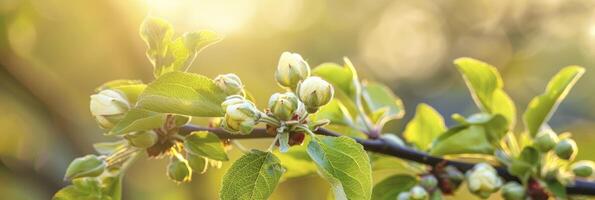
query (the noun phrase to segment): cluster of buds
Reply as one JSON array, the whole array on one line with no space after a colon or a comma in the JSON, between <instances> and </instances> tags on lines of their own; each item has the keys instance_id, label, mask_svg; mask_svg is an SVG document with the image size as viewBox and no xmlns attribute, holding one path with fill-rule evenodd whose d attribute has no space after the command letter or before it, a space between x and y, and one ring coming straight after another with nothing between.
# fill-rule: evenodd
<instances>
[{"instance_id":1,"label":"cluster of buds","mask_svg":"<svg viewBox=\"0 0 595 200\"><path fill-rule=\"evenodd\" d=\"M115 90L107 89L99 92L99 93L91 95L90 106L90 110L92 114L96 119L100 127L107 130L112 128L123 118L126 113L130 108L130 104L125 95Z\"/></svg>"},{"instance_id":2,"label":"cluster of buds","mask_svg":"<svg viewBox=\"0 0 595 200\"><path fill-rule=\"evenodd\" d=\"M538 133L534 139L533 146L538 150L545 153L553 150L558 157L564 160L573 160L578 152L578 149L575 141L569 138L559 139L555 132L550 129L544 129Z\"/></svg>"},{"instance_id":3,"label":"cluster of buds","mask_svg":"<svg viewBox=\"0 0 595 200\"><path fill-rule=\"evenodd\" d=\"M223 119L222 124L223 128L232 133L249 134L254 128L260 118L261 114L253 103L241 96L237 95L230 96L222 103L222 107L225 111L225 115Z\"/></svg>"},{"instance_id":4,"label":"cluster of buds","mask_svg":"<svg viewBox=\"0 0 595 200\"><path fill-rule=\"evenodd\" d=\"M275 78L278 84L282 87L288 88L292 90L296 88L297 84L305 79L310 76L310 68L307 62L297 53L283 52L279 60L276 73L275 74Z\"/></svg>"},{"instance_id":5,"label":"cluster of buds","mask_svg":"<svg viewBox=\"0 0 595 200\"><path fill-rule=\"evenodd\" d=\"M294 116L299 116L303 113L298 113L299 109L303 107L303 105L298 99L294 93L290 92L282 93L276 93L271 96L268 103L268 108L272 115L279 119L279 120L286 121L290 120L294 118Z\"/></svg>"},{"instance_id":6,"label":"cluster of buds","mask_svg":"<svg viewBox=\"0 0 595 200\"><path fill-rule=\"evenodd\" d=\"M486 163L480 163L476 164L472 170L468 171L466 177L468 189L473 193L478 196L483 198L487 198L493 193L499 190L503 183L502 179L498 175L496 170L490 165Z\"/></svg>"}]
</instances>

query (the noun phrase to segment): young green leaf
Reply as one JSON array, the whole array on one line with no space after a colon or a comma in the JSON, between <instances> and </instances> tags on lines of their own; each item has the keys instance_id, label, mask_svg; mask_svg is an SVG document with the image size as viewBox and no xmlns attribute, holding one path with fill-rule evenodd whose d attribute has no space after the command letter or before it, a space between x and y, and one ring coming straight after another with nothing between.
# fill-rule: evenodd
<instances>
[{"instance_id":1,"label":"young green leaf","mask_svg":"<svg viewBox=\"0 0 595 200\"><path fill-rule=\"evenodd\" d=\"M113 153L124 148L128 145L128 142L125 140L120 140L113 142L109 142L97 143L93 144L94 149L100 154L104 155L108 155Z\"/></svg>"},{"instance_id":2,"label":"young green leaf","mask_svg":"<svg viewBox=\"0 0 595 200\"><path fill-rule=\"evenodd\" d=\"M206 157L214 160L225 161L229 160L225 151L223 144L217 136L217 135L207 131L196 131L198 132L193 132L185 138L184 143L184 149L189 153Z\"/></svg>"},{"instance_id":3,"label":"young green leaf","mask_svg":"<svg viewBox=\"0 0 595 200\"><path fill-rule=\"evenodd\" d=\"M427 150L431 145L433 140L441 134L445 132L447 129L444 123L444 120L440 114L430 106L426 104L419 104L417 107L415 116L407 125L403 134L406 140L414 144L419 148L423 150Z\"/></svg>"},{"instance_id":4,"label":"young green leaf","mask_svg":"<svg viewBox=\"0 0 595 200\"><path fill-rule=\"evenodd\" d=\"M102 191L101 184L98 179L92 178L81 178L73 180L73 184L59 190L54 196L51 200L67 200L90 199L99 199L97 200L109 199L109 196L105 195Z\"/></svg>"},{"instance_id":5,"label":"young green leaf","mask_svg":"<svg viewBox=\"0 0 595 200\"><path fill-rule=\"evenodd\" d=\"M174 120L176 126L181 126L189 122L190 118L188 116L178 115L173 115L165 113L160 113L138 108L133 108L125 115L123 119L118 122L107 134L110 135L119 135L131 132L138 131L142 131L149 130L162 127L166 122L169 115L173 116Z\"/></svg>"},{"instance_id":6,"label":"young green leaf","mask_svg":"<svg viewBox=\"0 0 595 200\"><path fill-rule=\"evenodd\" d=\"M353 126L354 124L353 120L352 120L348 110L347 109L341 102L335 99L332 99L327 105L323 106L315 113L316 119L328 119L333 124L348 126Z\"/></svg>"},{"instance_id":7,"label":"young green leaf","mask_svg":"<svg viewBox=\"0 0 595 200\"><path fill-rule=\"evenodd\" d=\"M194 116L203 117L219 117L223 116L224 112L220 104L225 100L226 96L222 90L214 84L212 80L206 77L196 74L181 72L170 72L160 77L152 83L148 85L144 92L140 95L137 107L161 113L170 113Z\"/></svg>"},{"instance_id":8,"label":"young green leaf","mask_svg":"<svg viewBox=\"0 0 595 200\"><path fill-rule=\"evenodd\" d=\"M537 133L542 125L548 121L557 108L560 103L566 96L574 85L582 75L586 69L578 66L570 66L564 68L553 77L548 84L545 91L542 95L536 97L531 100L523 116L524 122L527 130L533 138Z\"/></svg>"},{"instance_id":9,"label":"young green leaf","mask_svg":"<svg viewBox=\"0 0 595 200\"><path fill-rule=\"evenodd\" d=\"M397 119L402 118L405 113L404 109L403 104L400 98L395 95L389 88L381 84L377 83L373 83L367 82L362 85L362 96L365 101L365 108L371 113L375 113L380 110L387 109L381 116L376 116L372 118L375 123L380 121L385 122L393 119Z\"/></svg>"},{"instance_id":10,"label":"young green leaf","mask_svg":"<svg viewBox=\"0 0 595 200\"><path fill-rule=\"evenodd\" d=\"M98 176L102 174L107 165L105 160L95 155L85 155L87 156L77 158L72 161L68 167L65 174L65 179L71 179L83 177L94 177Z\"/></svg>"},{"instance_id":11,"label":"young green leaf","mask_svg":"<svg viewBox=\"0 0 595 200\"><path fill-rule=\"evenodd\" d=\"M389 177L376 184L373 189L372 199L377 200L393 200L397 199L398 194L402 192L408 191L418 183L417 179L410 175L398 174Z\"/></svg>"},{"instance_id":12,"label":"young green leaf","mask_svg":"<svg viewBox=\"0 0 595 200\"><path fill-rule=\"evenodd\" d=\"M220 193L220 199L225 200L263 200L267 199L276 187L284 171L276 156L269 152L264 152L257 150L253 150L236 160L223 177L222 187Z\"/></svg>"},{"instance_id":13,"label":"young green leaf","mask_svg":"<svg viewBox=\"0 0 595 200\"><path fill-rule=\"evenodd\" d=\"M355 104L356 99L360 95L361 91L361 87L356 70L348 59L344 58L345 63L344 67L335 63L324 63L318 66L312 70L312 75L320 77L332 84L335 89L335 97L340 100L352 115L355 115L357 112L357 108Z\"/></svg>"},{"instance_id":14,"label":"young green leaf","mask_svg":"<svg viewBox=\"0 0 595 200\"><path fill-rule=\"evenodd\" d=\"M330 183L336 199L344 199L365 200L371 198L372 188L372 181L370 160L362 146L349 137L344 136L338 137L321 136L312 140L308 146L307 152L318 167L319 170Z\"/></svg>"},{"instance_id":15,"label":"young green leaf","mask_svg":"<svg viewBox=\"0 0 595 200\"><path fill-rule=\"evenodd\" d=\"M484 127L479 125L472 125L468 126L458 126L450 129L439 137L434 143L429 154L438 156L454 154L462 154L471 153L486 154L490 154L494 151L494 147L488 140L486 136L486 131Z\"/></svg>"},{"instance_id":16,"label":"young green leaf","mask_svg":"<svg viewBox=\"0 0 595 200\"><path fill-rule=\"evenodd\" d=\"M222 37L221 37L216 33L212 31L204 30L206 31L198 31L185 33L183 36L183 40L186 47L191 53L191 54L195 54L200 52L203 49L222 40Z\"/></svg>"},{"instance_id":17,"label":"young green leaf","mask_svg":"<svg viewBox=\"0 0 595 200\"><path fill-rule=\"evenodd\" d=\"M508 167L508 171L512 174L518 177L523 181L527 181L530 176L534 173L536 169L539 165L539 152L535 148L528 146L523 149L519 157L512 159L511 165Z\"/></svg>"},{"instance_id":18,"label":"young green leaf","mask_svg":"<svg viewBox=\"0 0 595 200\"><path fill-rule=\"evenodd\" d=\"M516 107L510 98L503 90L503 84L501 76L495 67L481 61L470 58L458 58L454 62L464 79L477 106L484 112L492 114L500 114L506 117L510 126L514 126L516 119Z\"/></svg>"},{"instance_id":19,"label":"young green leaf","mask_svg":"<svg viewBox=\"0 0 595 200\"><path fill-rule=\"evenodd\" d=\"M132 80L118 79L120 80L115 80L107 82L103 84L94 91L99 92L108 89L117 90L119 91L126 96L126 98L131 105L135 104L139 95L143 92L146 87L146 84L143 84L141 81L137 80Z\"/></svg>"}]
</instances>

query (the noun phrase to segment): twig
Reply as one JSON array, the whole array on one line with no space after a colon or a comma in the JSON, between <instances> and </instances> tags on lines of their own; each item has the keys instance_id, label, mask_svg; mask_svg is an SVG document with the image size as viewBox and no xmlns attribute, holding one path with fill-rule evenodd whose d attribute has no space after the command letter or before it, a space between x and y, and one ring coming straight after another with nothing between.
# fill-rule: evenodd
<instances>
[{"instance_id":1,"label":"twig","mask_svg":"<svg viewBox=\"0 0 595 200\"><path fill-rule=\"evenodd\" d=\"M447 160L439 157L431 156L423 152L417 151L388 141L381 138L375 139L369 139L353 138L363 146L365 150L392 156L425 164L431 166L435 166L442 163L443 164L450 165L464 172L470 170L476 164L466 162ZM216 134L222 139L244 139L267 138L272 138L276 136L267 133L266 129L260 128L255 129L250 135L241 135L231 134L219 128L210 128L192 125L186 125L180 129L180 134L184 135L192 132L193 131L209 131ZM582 180L576 180L574 184L566 187L567 194L584 195L595 195L595 182L591 182ZM499 175L507 181L520 181L516 177L510 174L505 167L496 166ZM319 128L318 130L314 131L316 134L330 136L341 136L341 134L335 132L327 129Z\"/></svg>"}]
</instances>

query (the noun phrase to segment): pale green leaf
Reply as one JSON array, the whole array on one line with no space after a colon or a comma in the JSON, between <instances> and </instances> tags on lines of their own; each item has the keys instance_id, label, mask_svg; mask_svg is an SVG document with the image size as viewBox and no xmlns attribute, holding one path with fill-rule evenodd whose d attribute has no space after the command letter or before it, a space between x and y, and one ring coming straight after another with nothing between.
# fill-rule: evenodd
<instances>
[{"instance_id":1,"label":"pale green leaf","mask_svg":"<svg viewBox=\"0 0 595 200\"><path fill-rule=\"evenodd\" d=\"M570 66L564 68L553 77L548 84L545 91L542 95L536 97L531 100L523 116L524 122L527 130L531 136L535 136L539 130L541 126L547 122L555 111L560 103L566 96L574 85L586 70L584 68L577 66Z\"/></svg>"},{"instance_id":2,"label":"pale green leaf","mask_svg":"<svg viewBox=\"0 0 595 200\"><path fill-rule=\"evenodd\" d=\"M381 84L368 82L362 85L362 96L365 101L366 105L365 107L369 112L374 113L380 110L386 109L381 116L373 117L376 118L373 122L381 121L385 121L402 118L403 115L405 114L403 104L400 98L399 98L387 87Z\"/></svg>"},{"instance_id":3,"label":"pale green leaf","mask_svg":"<svg viewBox=\"0 0 595 200\"><path fill-rule=\"evenodd\" d=\"M503 84L501 76L496 68L484 62L470 58L460 58L453 61L462 75L470 91L472 97L479 108L484 112L492 114L501 114L505 116L511 126L515 124L516 116L516 109L514 104L509 97L503 90Z\"/></svg>"},{"instance_id":4,"label":"pale green leaf","mask_svg":"<svg viewBox=\"0 0 595 200\"><path fill-rule=\"evenodd\" d=\"M100 154L104 155L108 155L113 153L124 148L128 145L128 141L124 140L120 140L113 142L109 142L97 143L93 144L94 149Z\"/></svg>"},{"instance_id":5,"label":"pale green leaf","mask_svg":"<svg viewBox=\"0 0 595 200\"><path fill-rule=\"evenodd\" d=\"M408 191L418 183L417 179L411 175L397 174L399 175L394 175L387 178L378 183L374 186L373 191L372 199L377 200L396 200L399 193Z\"/></svg>"},{"instance_id":6,"label":"pale green leaf","mask_svg":"<svg viewBox=\"0 0 595 200\"><path fill-rule=\"evenodd\" d=\"M160 113L142 109L135 108L127 112L123 119L118 122L110 131L107 135L119 135L132 132L150 130L162 127L166 122L169 116L173 117L176 126L181 126L189 122L190 118L186 116L180 115L176 115L164 113Z\"/></svg>"},{"instance_id":7,"label":"pale green leaf","mask_svg":"<svg viewBox=\"0 0 595 200\"><path fill-rule=\"evenodd\" d=\"M152 83L148 85L144 92L140 95L137 107L161 113L170 113L194 116L203 117L221 117L224 113L221 107L221 103L225 100L226 96L222 90L216 86L212 80L206 77L196 74L181 72L170 72L160 77Z\"/></svg>"},{"instance_id":8,"label":"pale green leaf","mask_svg":"<svg viewBox=\"0 0 595 200\"><path fill-rule=\"evenodd\" d=\"M430 106L426 104L419 104L416 109L416 113L414 117L407 125L403 134L404 138L409 142L415 144L419 148L423 150L427 150L431 145L433 140L441 134L444 133L447 129L445 125L444 120L440 114Z\"/></svg>"},{"instance_id":9,"label":"pale green leaf","mask_svg":"<svg viewBox=\"0 0 595 200\"><path fill-rule=\"evenodd\" d=\"M487 135L486 131L484 127L479 125L472 125L470 126L461 126L450 128L447 132L442 135L434 142L430 152L431 155L437 155L437 156L453 154L465 154L470 153L487 154L491 154L495 149L486 136Z\"/></svg>"},{"instance_id":10,"label":"pale green leaf","mask_svg":"<svg viewBox=\"0 0 595 200\"><path fill-rule=\"evenodd\" d=\"M185 137L184 144L184 149L189 153L206 157L214 160L225 161L229 160L225 151L223 144L218 137L214 134L207 131L196 131Z\"/></svg>"},{"instance_id":11,"label":"pale green leaf","mask_svg":"<svg viewBox=\"0 0 595 200\"><path fill-rule=\"evenodd\" d=\"M310 175L316 173L317 169L316 165L313 163L306 150L307 144L309 144L309 140L310 139L306 138L303 145L298 146L294 146L290 148L287 152L283 153L276 151L274 153L280 160L281 165L287 170L282 176L281 181L288 179Z\"/></svg>"},{"instance_id":12,"label":"pale green leaf","mask_svg":"<svg viewBox=\"0 0 595 200\"><path fill-rule=\"evenodd\" d=\"M143 92L146 87L147 86L140 81L138 80L132 80L118 79L120 80L115 80L107 82L103 84L99 87L96 90L96 92L107 89L117 90L124 94L131 105L135 104L139 95Z\"/></svg>"},{"instance_id":13,"label":"pale green leaf","mask_svg":"<svg viewBox=\"0 0 595 200\"><path fill-rule=\"evenodd\" d=\"M357 108L355 102L359 96L361 92L361 86L358 77L357 73L351 62L346 58L344 58L344 66L334 63L324 63L319 65L312 70L312 75L320 77L332 84L335 89L335 98L340 100L343 105L347 108L350 114L354 117L357 112Z\"/></svg>"},{"instance_id":14,"label":"pale green leaf","mask_svg":"<svg viewBox=\"0 0 595 200\"><path fill-rule=\"evenodd\" d=\"M222 187L220 193L220 199L225 200L263 200L267 199L277 186L279 180L283 174L284 170L276 156L269 152L264 152L257 150L252 150L251 152L247 153L237 160L233 164L226 173L223 178Z\"/></svg>"},{"instance_id":15,"label":"pale green leaf","mask_svg":"<svg viewBox=\"0 0 595 200\"><path fill-rule=\"evenodd\" d=\"M56 193L52 199L55 200L77 200L81 199L94 200L111 200L112 198L107 195L103 194L101 184L97 179L93 178L80 178L74 180L72 185L67 186L63 188Z\"/></svg>"},{"instance_id":16,"label":"pale green leaf","mask_svg":"<svg viewBox=\"0 0 595 200\"><path fill-rule=\"evenodd\" d=\"M327 105L323 106L315 113L316 119L328 119L333 124L348 126L353 126L353 121L349 112L345 106L339 101L335 99L332 99Z\"/></svg>"},{"instance_id":17,"label":"pale green leaf","mask_svg":"<svg viewBox=\"0 0 595 200\"><path fill-rule=\"evenodd\" d=\"M371 198L372 188L372 181L370 160L367 154L361 145L356 142L351 138L344 136L339 137L321 136L312 140L308 146L307 152L318 167L319 170L331 185L336 199L342 199L365 200Z\"/></svg>"},{"instance_id":18,"label":"pale green leaf","mask_svg":"<svg viewBox=\"0 0 595 200\"><path fill-rule=\"evenodd\" d=\"M199 52L203 49L222 40L222 37L221 37L216 33L212 31L205 30L203 31L198 31L185 33L183 37L184 43L187 49L194 54Z\"/></svg>"}]
</instances>

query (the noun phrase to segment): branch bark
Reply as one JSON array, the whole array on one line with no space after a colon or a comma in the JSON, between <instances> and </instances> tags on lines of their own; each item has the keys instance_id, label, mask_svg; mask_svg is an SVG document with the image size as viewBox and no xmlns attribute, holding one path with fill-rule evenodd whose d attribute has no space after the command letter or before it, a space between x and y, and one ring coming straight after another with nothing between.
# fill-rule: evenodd
<instances>
[{"instance_id":1,"label":"branch bark","mask_svg":"<svg viewBox=\"0 0 595 200\"><path fill-rule=\"evenodd\" d=\"M453 166L463 172L470 170L476 164L472 163L449 160L429 155L423 152L417 151L383 139L382 138L374 139L369 139L353 138L363 146L365 150L392 156L432 166L436 166L439 164L444 164ZM187 125L180 128L180 134L185 135L189 134L194 131L208 131L214 133L222 139L245 139L268 138L273 138L275 135L268 134L264 128L256 128L251 134L247 135L231 134L220 128L211 128L192 125ZM595 195L595 182L576 180L574 184L566 187L567 194L584 195ZM499 175L507 181L518 181L518 178L510 174L505 167L496 166ZM321 128L315 131L316 134L337 137L342 135L336 132L322 128Z\"/></svg>"}]
</instances>

